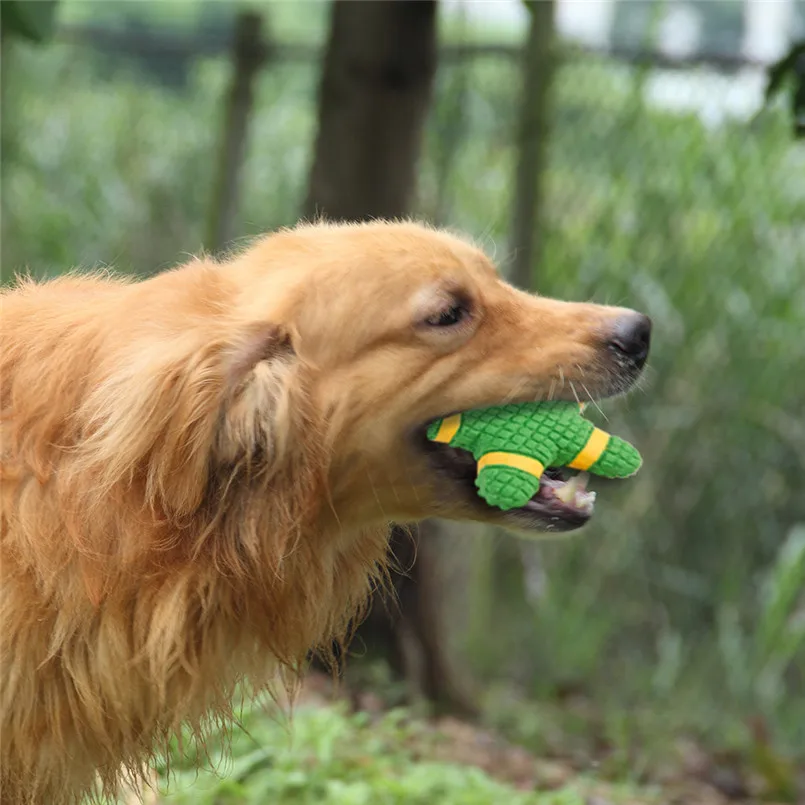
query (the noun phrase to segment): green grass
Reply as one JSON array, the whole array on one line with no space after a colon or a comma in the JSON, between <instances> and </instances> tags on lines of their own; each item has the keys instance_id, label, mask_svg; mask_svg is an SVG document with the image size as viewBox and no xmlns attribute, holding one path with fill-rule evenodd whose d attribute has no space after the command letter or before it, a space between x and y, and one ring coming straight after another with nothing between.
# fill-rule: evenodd
<instances>
[{"instance_id":1,"label":"green grass","mask_svg":"<svg viewBox=\"0 0 805 805\"><path fill-rule=\"evenodd\" d=\"M594 783L584 778L552 791L522 790L496 779L475 766L438 758L445 754L445 737L397 709L375 719L365 713L351 714L340 704L328 706L302 706L289 721L268 705L251 705L240 713L243 729L235 729L231 737L213 739L207 747L207 756L200 760L204 770L198 771L195 754L183 758L174 751L169 774L163 764L159 771L160 802L183 805L314 805L493 805L585 805L585 795ZM612 804L634 794L635 789L623 787L611 789Z\"/></svg>"}]
</instances>

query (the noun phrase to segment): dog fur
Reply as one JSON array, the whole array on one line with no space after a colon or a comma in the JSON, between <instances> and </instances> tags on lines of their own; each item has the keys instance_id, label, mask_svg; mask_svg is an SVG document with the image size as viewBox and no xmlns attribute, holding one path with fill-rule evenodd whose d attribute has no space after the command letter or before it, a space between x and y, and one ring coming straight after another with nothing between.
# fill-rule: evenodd
<instances>
[{"instance_id":1,"label":"dog fur","mask_svg":"<svg viewBox=\"0 0 805 805\"><path fill-rule=\"evenodd\" d=\"M269 235L224 262L201 258L141 282L107 276L73 274L41 284L26 280L3 292L0 364L0 623L0 749L2 801L22 805L75 805L84 795L113 796L126 776L135 778L183 724L202 738L209 719L226 719L233 690L245 679L258 690L282 676L290 686L310 653L342 638L385 571L388 522L411 522L433 516L525 526L481 505L449 477L434 471L412 434L426 421L453 411L510 401L571 397L574 383L599 397L623 391L635 377L606 350L607 335L623 309L558 302L522 293L501 280L482 251L458 237L411 223L376 223L360 225L307 225ZM458 304L467 315L454 327L431 326L435 318Z\"/></svg>"}]
</instances>

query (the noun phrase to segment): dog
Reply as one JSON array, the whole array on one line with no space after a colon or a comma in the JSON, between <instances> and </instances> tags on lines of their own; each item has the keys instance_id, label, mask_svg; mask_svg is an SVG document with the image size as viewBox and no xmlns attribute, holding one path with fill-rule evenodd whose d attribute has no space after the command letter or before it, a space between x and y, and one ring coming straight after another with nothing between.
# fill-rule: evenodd
<instances>
[{"instance_id":1,"label":"dog","mask_svg":"<svg viewBox=\"0 0 805 805\"><path fill-rule=\"evenodd\" d=\"M246 680L256 691L281 679L291 688L311 652L341 640L386 572L388 525L433 517L487 522L525 533L570 531L584 524L590 514L547 493L508 513L487 506L475 492L473 459L425 437L428 422L454 412L509 402L573 398L579 388L598 399L628 391L640 374L649 350L651 321L630 309L541 299L507 285L481 250L459 236L411 222L376 222L352 225L304 224L266 236L220 263L204 257L139 282L100 274L72 274L39 284L26 278L2 292L2 347L0 353L0 518L2 689L0 776L3 802L34 805L74 805L85 796L112 798L184 726L202 740L210 721L227 720L233 690Z\"/></svg>"}]
</instances>

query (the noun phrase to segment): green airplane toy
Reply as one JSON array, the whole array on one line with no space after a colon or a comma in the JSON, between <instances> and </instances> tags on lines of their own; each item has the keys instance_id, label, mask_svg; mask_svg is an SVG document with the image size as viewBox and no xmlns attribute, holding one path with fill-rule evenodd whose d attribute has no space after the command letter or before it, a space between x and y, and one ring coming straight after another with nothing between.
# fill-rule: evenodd
<instances>
[{"instance_id":1,"label":"green airplane toy","mask_svg":"<svg viewBox=\"0 0 805 805\"><path fill-rule=\"evenodd\" d=\"M505 511L523 506L539 491L541 475L547 467L567 467L609 478L625 478L637 473L642 463L641 455L631 444L596 427L582 416L583 405L561 401L513 404L469 411L434 421L427 429L428 439L472 452L477 464L476 485L480 495L487 503Z\"/></svg>"}]
</instances>

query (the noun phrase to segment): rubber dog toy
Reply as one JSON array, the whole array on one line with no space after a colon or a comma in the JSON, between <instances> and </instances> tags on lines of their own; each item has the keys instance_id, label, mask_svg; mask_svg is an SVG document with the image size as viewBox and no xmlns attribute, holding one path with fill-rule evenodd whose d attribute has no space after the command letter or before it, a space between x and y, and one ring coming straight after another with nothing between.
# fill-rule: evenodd
<instances>
[{"instance_id":1,"label":"rubber dog toy","mask_svg":"<svg viewBox=\"0 0 805 805\"><path fill-rule=\"evenodd\" d=\"M541 475L547 467L567 467L609 478L624 478L635 474L641 466L641 456L631 444L596 427L582 416L583 405L553 400L549 402L515 404L468 411L437 420L429 425L427 435L430 440L472 452L477 464L476 486L481 497L488 503L503 510L522 507L539 491Z\"/></svg>"}]
</instances>

